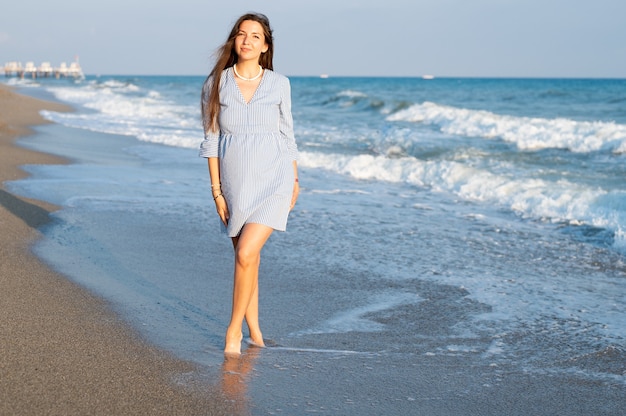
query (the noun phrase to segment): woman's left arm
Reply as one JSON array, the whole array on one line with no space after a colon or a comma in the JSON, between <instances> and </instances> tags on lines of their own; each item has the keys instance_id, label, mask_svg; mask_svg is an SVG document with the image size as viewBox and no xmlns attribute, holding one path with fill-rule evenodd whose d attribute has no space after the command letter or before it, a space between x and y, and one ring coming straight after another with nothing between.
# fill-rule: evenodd
<instances>
[{"instance_id":1,"label":"woman's left arm","mask_svg":"<svg viewBox=\"0 0 626 416\"><path fill-rule=\"evenodd\" d=\"M281 98L279 106L280 114L280 124L279 128L281 133L287 142L287 147L290 155L293 161L293 167L294 181L292 197L290 209L291 209L295 206L300 190L297 164L298 154L297 145L295 140L295 136L293 128L293 121L291 109L291 89L289 79L285 77L284 82L281 88Z\"/></svg>"},{"instance_id":2,"label":"woman's left arm","mask_svg":"<svg viewBox=\"0 0 626 416\"><path fill-rule=\"evenodd\" d=\"M288 150L292 160L296 161L298 158L298 154L293 125L293 119L291 109L291 89L289 79L285 76L280 89L280 96L279 110L280 114L279 123L279 129L286 141Z\"/></svg>"}]
</instances>

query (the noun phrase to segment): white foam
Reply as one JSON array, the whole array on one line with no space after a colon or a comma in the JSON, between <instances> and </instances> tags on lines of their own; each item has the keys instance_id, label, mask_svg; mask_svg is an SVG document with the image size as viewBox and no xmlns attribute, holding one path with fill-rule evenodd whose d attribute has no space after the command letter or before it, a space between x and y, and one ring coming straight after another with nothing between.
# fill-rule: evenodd
<instances>
[{"instance_id":1,"label":"white foam","mask_svg":"<svg viewBox=\"0 0 626 416\"><path fill-rule=\"evenodd\" d=\"M39 87L42 85L34 79L26 77L27 78L11 77L13 78L9 78L5 81L6 85L12 86L27 87Z\"/></svg>"},{"instance_id":2,"label":"white foam","mask_svg":"<svg viewBox=\"0 0 626 416\"><path fill-rule=\"evenodd\" d=\"M391 159L384 156L327 154L302 151L300 155L300 164L305 167L325 169L363 180L376 180L410 184L422 187L428 187L436 191L452 193L466 200L495 204L512 210L527 218L592 225L616 231L616 245L626 245L623 231L626 226L626 193L618 191L610 192L565 180L550 181L541 179L523 178L510 175L500 175L463 164L455 161L439 160L425 161L409 156Z\"/></svg>"},{"instance_id":3,"label":"white foam","mask_svg":"<svg viewBox=\"0 0 626 416\"><path fill-rule=\"evenodd\" d=\"M78 88L74 86L57 86L48 88L60 100L81 106L94 111L89 113L81 112L57 113L43 110L42 115L49 120L66 126L113 134L133 136L143 141L187 148L197 148L202 138L202 133L199 121L196 116L197 108L164 100L160 92L153 90L145 90L132 83L126 83L115 80L109 80L102 83L92 82Z\"/></svg>"},{"instance_id":4,"label":"white foam","mask_svg":"<svg viewBox=\"0 0 626 416\"><path fill-rule=\"evenodd\" d=\"M303 335L352 332L376 332L381 331L386 327L382 324L364 317L366 315L370 313L391 309L406 304L413 304L422 301L416 294L411 293L377 295L372 299L366 305L352 309L339 312L315 328L299 331L296 335Z\"/></svg>"},{"instance_id":5,"label":"white foam","mask_svg":"<svg viewBox=\"0 0 626 416\"><path fill-rule=\"evenodd\" d=\"M349 90L344 90L340 92L337 95L341 97L358 98L364 98L368 95L364 93L359 91Z\"/></svg>"},{"instance_id":6,"label":"white foam","mask_svg":"<svg viewBox=\"0 0 626 416\"><path fill-rule=\"evenodd\" d=\"M551 148L567 149L576 152L589 152L601 150L610 150L617 153L626 152L626 125L610 122L588 121L578 121L562 118L551 119L523 117L496 114L488 111L473 110L442 105L430 102L424 102L387 116L387 121L400 121L422 123L438 126L443 133L471 137L498 138L515 144L520 150L537 150Z\"/></svg>"}]
</instances>

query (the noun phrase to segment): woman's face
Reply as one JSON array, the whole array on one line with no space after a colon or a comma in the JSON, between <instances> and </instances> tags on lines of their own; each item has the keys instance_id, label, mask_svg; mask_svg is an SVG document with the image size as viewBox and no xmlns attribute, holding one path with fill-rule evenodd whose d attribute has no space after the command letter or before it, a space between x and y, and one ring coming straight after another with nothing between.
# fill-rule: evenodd
<instances>
[{"instance_id":1,"label":"woman's face","mask_svg":"<svg viewBox=\"0 0 626 416\"><path fill-rule=\"evenodd\" d=\"M263 28L261 24L255 21L249 20L243 21L239 27L239 31L235 39L235 51L240 61L253 61L258 62L261 54L268 50L268 45L265 40Z\"/></svg>"}]
</instances>

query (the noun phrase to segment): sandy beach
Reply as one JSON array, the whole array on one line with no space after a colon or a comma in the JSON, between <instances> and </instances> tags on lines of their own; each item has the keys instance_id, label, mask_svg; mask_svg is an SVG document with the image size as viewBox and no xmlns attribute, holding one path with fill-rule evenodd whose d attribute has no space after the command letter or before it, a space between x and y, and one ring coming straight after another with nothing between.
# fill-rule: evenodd
<instances>
[{"instance_id":1,"label":"sandy beach","mask_svg":"<svg viewBox=\"0 0 626 416\"><path fill-rule=\"evenodd\" d=\"M106 303L53 271L31 254L30 246L39 236L37 228L46 222L49 214L55 207L42 202L18 197L8 193L2 184L0 188L0 287L0 352L0 415L31 415L52 414L79 415L231 414L228 408L221 404L217 393L201 383L189 380L195 369L193 365L176 360L139 339L110 309ZM2 183L24 177L19 165L64 163L62 159L13 146L16 138L30 133L28 126L44 123L39 110L70 111L70 108L20 95L0 84L0 178Z\"/></svg>"}]
</instances>

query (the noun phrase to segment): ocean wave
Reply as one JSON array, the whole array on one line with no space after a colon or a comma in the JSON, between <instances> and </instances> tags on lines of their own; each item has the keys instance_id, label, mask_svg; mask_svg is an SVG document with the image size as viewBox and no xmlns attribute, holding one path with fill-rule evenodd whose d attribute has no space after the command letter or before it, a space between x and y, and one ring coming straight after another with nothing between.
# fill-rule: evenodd
<instances>
[{"instance_id":1,"label":"ocean wave","mask_svg":"<svg viewBox=\"0 0 626 416\"><path fill-rule=\"evenodd\" d=\"M96 88L107 89L128 92L135 92L140 91L140 87L128 81L125 82L117 80L108 80L101 83L94 81L90 84Z\"/></svg>"},{"instance_id":2,"label":"ocean wave","mask_svg":"<svg viewBox=\"0 0 626 416\"><path fill-rule=\"evenodd\" d=\"M368 95L364 93L359 91L349 90L343 90L337 94L338 97L359 98L366 98L367 96Z\"/></svg>"},{"instance_id":3,"label":"ocean wave","mask_svg":"<svg viewBox=\"0 0 626 416\"><path fill-rule=\"evenodd\" d=\"M195 115L197 111L196 107L174 103L162 98L161 93L155 90L144 89L132 83L115 80L108 80L103 82L92 81L80 88L57 86L48 88L59 100L80 106L91 111L86 112L82 111L66 113L43 111L42 115L49 120L70 127L106 133L133 136L143 141L179 147L192 148L198 147L202 134L199 121Z\"/></svg>"},{"instance_id":4,"label":"ocean wave","mask_svg":"<svg viewBox=\"0 0 626 416\"><path fill-rule=\"evenodd\" d=\"M20 87L41 87L41 83L40 83L34 79L30 78L23 78L15 77L13 78L9 78L4 82L6 85Z\"/></svg>"},{"instance_id":5,"label":"ocean wave","mask_svg":"<svg viewBox=\"0 0 626 416\"><path fill-rule=\"evenodd\" d=\"M389 114L408 108L412 103L405 101L391 101L369 95L363 92L355 90L343 90L325 100L322 104L326 106L330 105L334 105L340 108L347 109L351 109L359 111L377 111L383 114Z\"/></svg>"},{"instance_id":6,"label":"ocean wave","mask_svg":"<svg viewBox=\"0 0 626 416\"><path fill-rule=\"evenodd\" d=\"M354 156L302 151L299 164L304 167L328 170L358 179L405 183L434 190L453 194L465 200L491 204L512 210L525 218L551 222L577 225L586 224L607 229L614 233L614 246L626 248L626 192L615 191L610 192L561 179L556 181L500 175L466 165L460 162L447 160L431 161L420 160L410 156L395 158L363 154Z\"/></svg>"},{"instance_id":7,"label":"ocean wave","mask_svg":"<svg viewBox=\"0 0 626 416\"><path fill-rule=\"evenodd\" d=\"M422 123L436 126L443 132L448 134L471 137L481 137L491 139L500 139L514 144L521 150L531 151L552 148L563 149L581 153L597 151L612 151L616 153L626 153L626 125L611 122L589 121L579 121L563 118L548 119L502 115L487 111L459 108L428 102L424 102L396 112L387 117L387 121Z\"/></svg>"}]
</instances>

